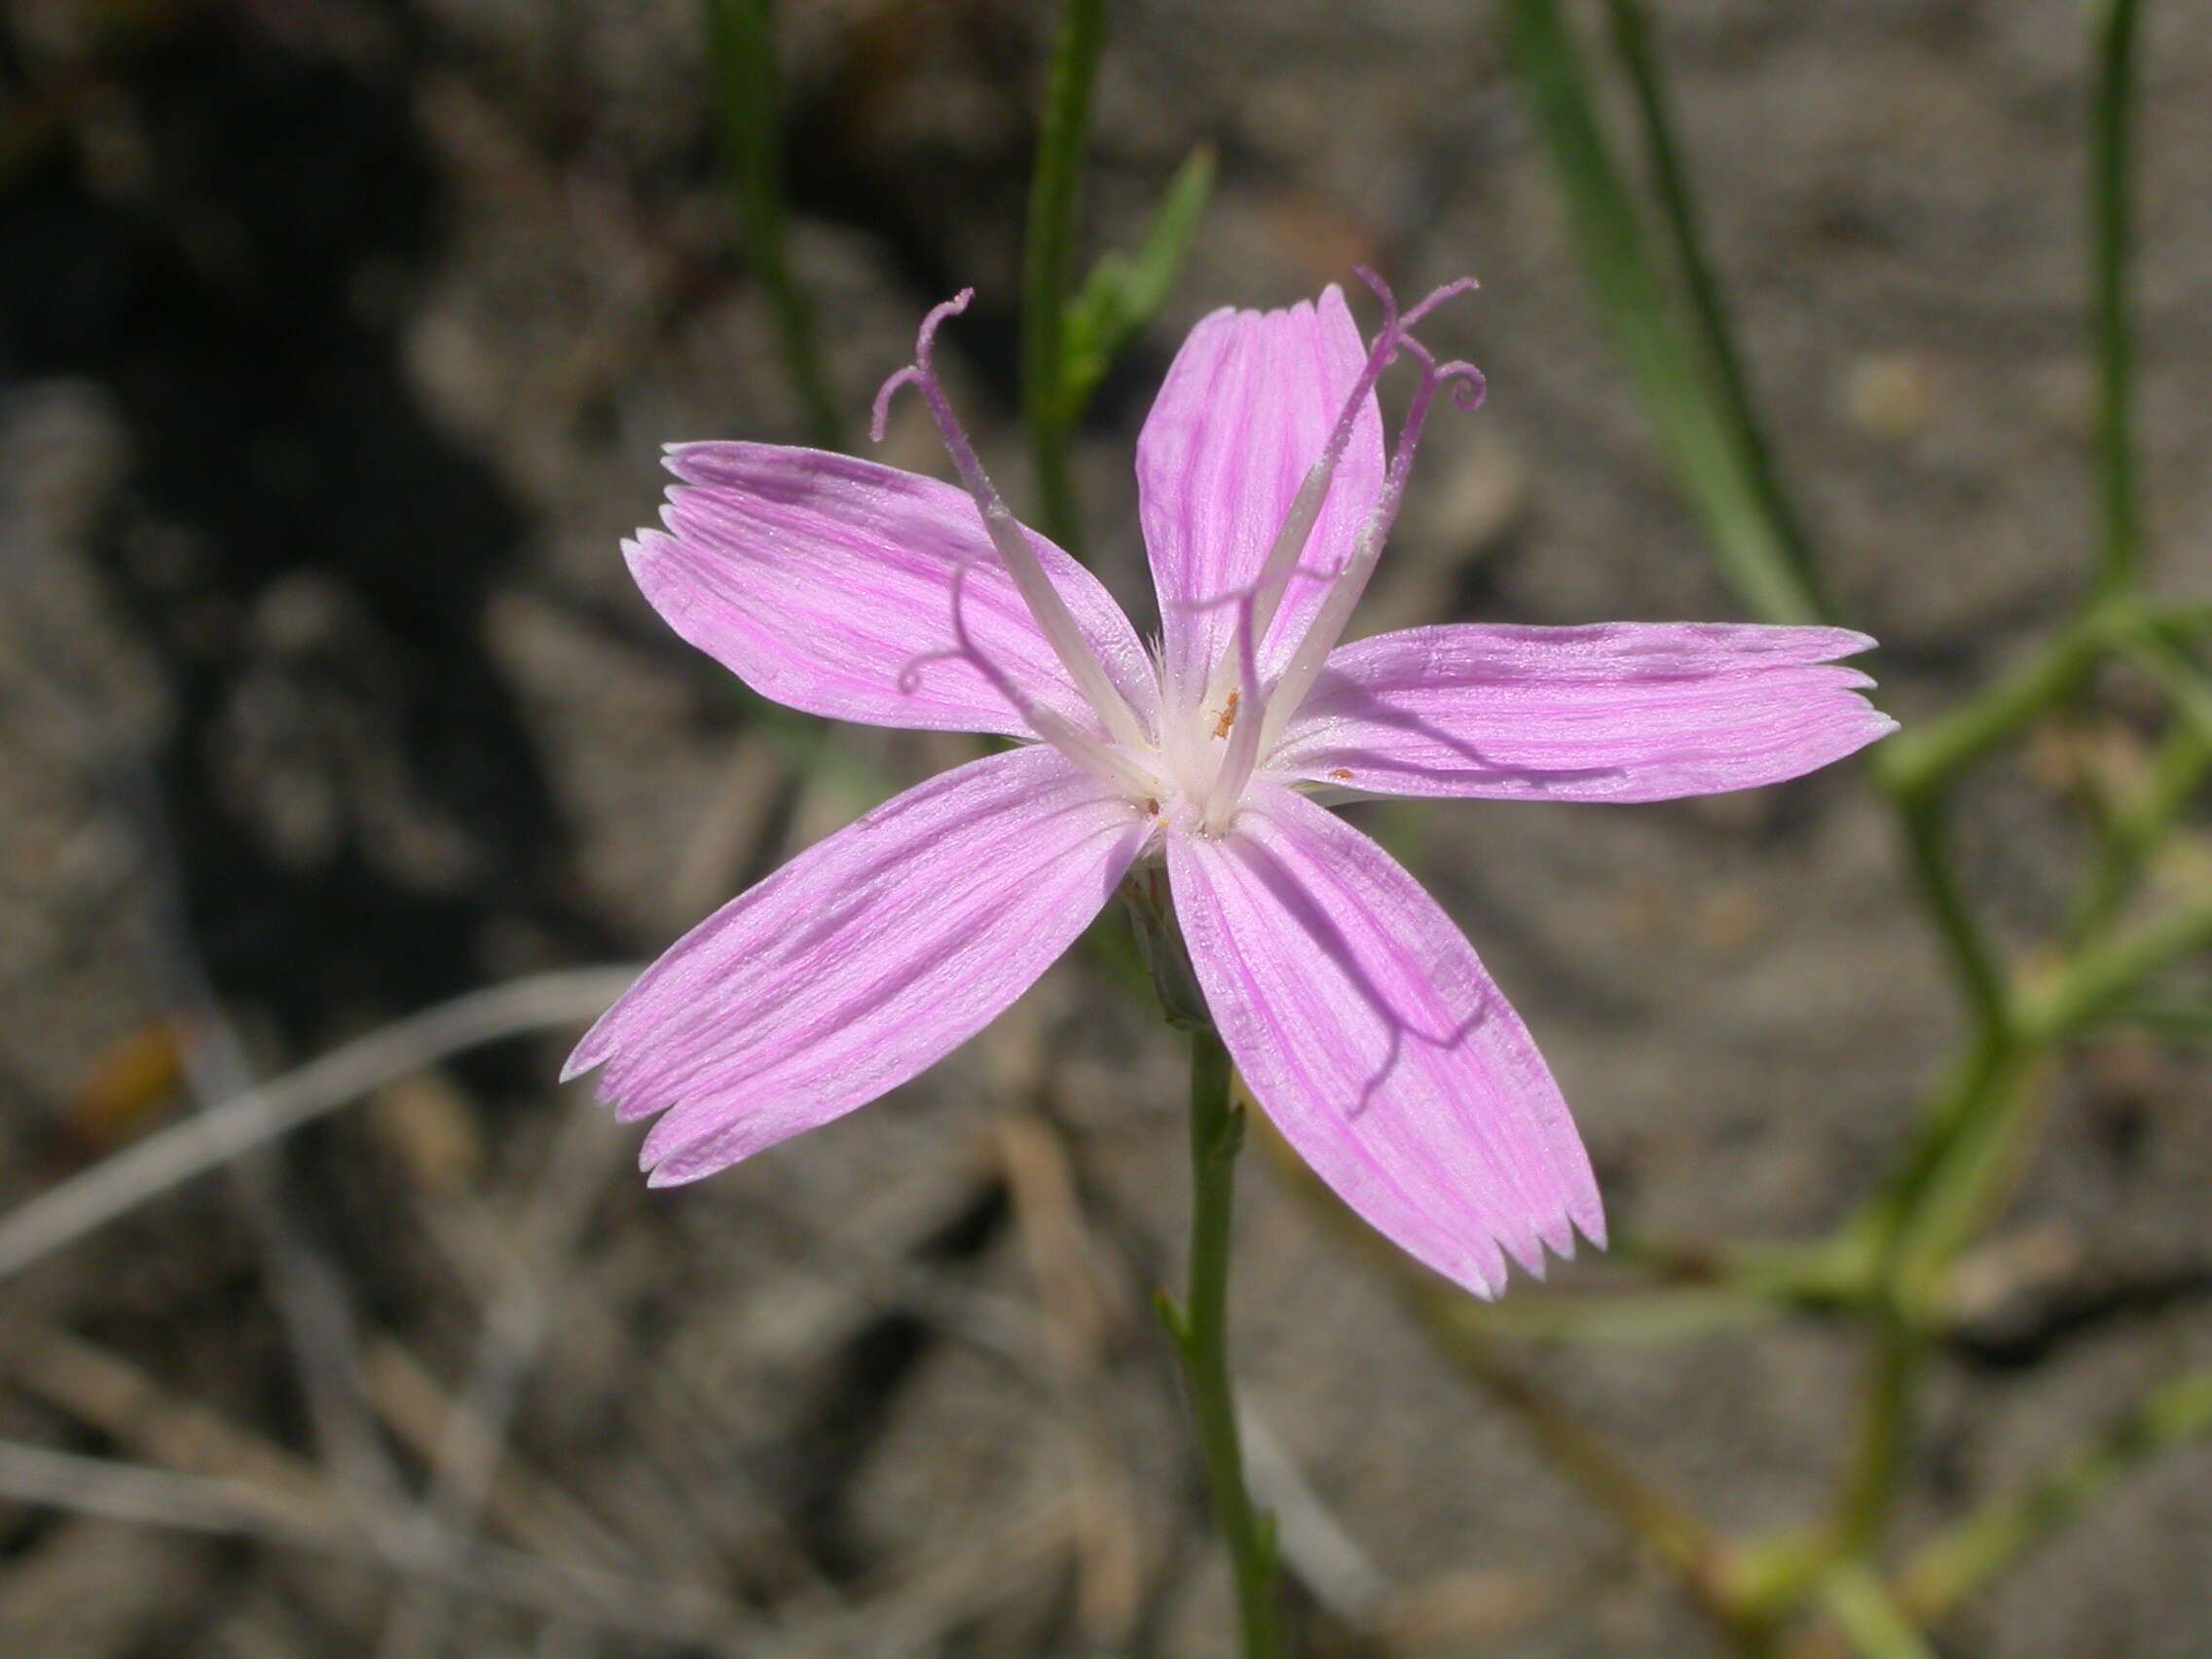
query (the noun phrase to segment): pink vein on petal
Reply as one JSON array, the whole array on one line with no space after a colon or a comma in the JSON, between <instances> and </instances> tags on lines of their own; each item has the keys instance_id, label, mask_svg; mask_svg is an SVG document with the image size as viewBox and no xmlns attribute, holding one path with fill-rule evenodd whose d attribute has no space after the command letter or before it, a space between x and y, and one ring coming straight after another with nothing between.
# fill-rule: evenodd
<instances>
[{"instance_id":1,"label":"pink vein on petal","mask_svg":"<svg viewBox=\"0 0 2212 1659\"><path fill-rule=\"evenodd\" d=\"M810 713L873 724L1029 735L1028 726L987 676L957 652L951 608L953 574L967 564L963 615L977 649L1028 696L1090 730L1097 719L1023 605L964 492L938 481L828 452L746 443L698 443L672 449L667 461L679 479L664 511L665 532L646 531L625 548L641 590L679 634L766 696ZM1120 608L1093 575L1056 546L1033 535L1039 558L1118 688L1147 717L1155 707L1149 656Z\"/></svg>"},{"instance_id":2,"label":"pink vein on petal","mask_svg":"<svg viewBox=\"0 0 2212 1659\"><path fill-rule=\"evenodd\" d=\"M1755 624L1612 624L1574 627L1438 626L1381 635L1337 649L1270 761L1278 775L1374 793L1645 802L1770 785L1826 766L1894 730L1896 723L1865 701L1866 676L1831 660L1872 648L1866 636L1837 629Z\"/></svg>"},{"instance_id":3,"label":"pink vein on petal","mask_svg":"<svg viewBox=\"0 0 2212 1659\"><path fill-rule=\"evenodd\" d=\"M1458 931L1426 893L1372 840L1313 803L1277 787L1260 785L1233 831L1215 840L1176 836L1167 845L1176 909L1216 1026L1261 1105L1309 1164L1376 1229L1438 1272L1485 1297L1504 1289L1506 1254L1540 1274L1544 1248L1570 1256L1575 1229L1602 1245L1604 1216L1588 1159L1558 1088L1529 1033Z\"/></svg>"},{"instance_id":4,"label":"pink vein on petal","mask_svg":"<svg viewBox=\"0 0 2212 1659\"><path fill-rule=\"evenodd\" d=\"M696 927L652 965L578 1044L565 1076L604 1067L600 1091L626 1121L664 1113L642 1153L658 1185L694 1179L866 1103L942 1057L1005 1011L1097 915L1147 840L1152 827L1129 802L1045 748L1027 748L975 761L919 785L806 852Z\"/></svg>"}]
</instances>

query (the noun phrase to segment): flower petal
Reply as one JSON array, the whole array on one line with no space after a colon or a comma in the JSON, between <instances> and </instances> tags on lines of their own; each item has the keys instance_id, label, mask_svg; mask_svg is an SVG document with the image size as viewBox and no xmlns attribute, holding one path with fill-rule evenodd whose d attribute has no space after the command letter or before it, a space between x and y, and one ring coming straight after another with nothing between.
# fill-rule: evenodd
<instances>
[{"instance_id":1,"label":"flower petal","mask_svg":"<svg viewBox=\"0 0 2212 1659\"><path fill-rule=\"evenodd\" d=\"M969 497L948 484L836 454L748 443L699 443L673 448L667 462L679 479L662 513L668 532L645 531L623 549L644 595L679 634L775 701L830 718L884 725L1027 734L1021 718L974 663L953 656L952 577L962 559L971 560L962 610L974 645L1025 694L1094 732L1099 722L1022 603ZM1115 682L1142 718L1150 719L1157 700L1148 656L1125 616L1096 578L1062 551L1032 532L1040 559Z\"/></svg>"},{"instance_id":2,"label":"flower petal","mask_svg":"<svg viewBox=\"0 0 2212 1659\"><path fill-rule=\"evenodd\" d=\"M1317 805L1277 786L1256 788L1231 834L1214 840L1178 834L1167 846L1174 898L1196 971L1225 1043L1260 1104L1311 1167L1375 1228L1430 1267L1482 1296L1496 1296L1506 1284L1505 1253L1540 1274L1543 1246L1570 1256L1574 1228L1603 1244L1603 1211L1589 1161L1561 1094L1529 1033L1456 928L1419 885L1376 843Z\"/></svg>"},{"instance_id":3,"label":"flower petal","mask_svg":"<svg viewBox=\"0 0 2212 1659\"><path fill-rule=\"evenodd\" d=\"M1235 641L1235 609L1219 602L1256 580L1307 471L1316 460L1365 364L1367 352L1341 291L1332 285L1317 303L1266 313L1219 310L1194 327L1172 365L1137 441L1140 516L1160 601L1168 684L1201 694L1214 664ZM1309 570L1333 570L1346 562L1383 487L1384 458L1379 408L1369 395L1301 562ZM1295 575L1259 656L1264 676L1278 671L1327 589L1322 581Z\"/></svg>"},{"instance_id":4,"label":"flower petal","mask_svg":"<svg viewBox=\"0 0 2212 1659\"><path fill-rule=\"evenodd\" d=\"M1736 790L1788 780L1837 760L1896 729L1896 723L1864 701L1867 677L1829 661L1873 647L1866 636L1830 628L1724 624L1608 624L1584 627L1440 626L1384 634L1337 650L1267 765L1272 772L1375 793L1641 802Z\"/></svg>"},{"instance_id":5,"label":"flower petal","mask_svg":"<svg viewBox=\"0 0 2212 1659\"><path fill-rule=\"evenodd\" d=\"M1011 1005L1095 917L1144 844L1152 827L1128 802L1041 745L982 758L919 785L814 847L701 923L653 964L583 1039L563 1075L604 1067L600 1092L626 1122L666 1112L645 1142L642 1161L657 1186L695 1179L868 1102L944 1056Z\"/></svg>"}]
</instances>

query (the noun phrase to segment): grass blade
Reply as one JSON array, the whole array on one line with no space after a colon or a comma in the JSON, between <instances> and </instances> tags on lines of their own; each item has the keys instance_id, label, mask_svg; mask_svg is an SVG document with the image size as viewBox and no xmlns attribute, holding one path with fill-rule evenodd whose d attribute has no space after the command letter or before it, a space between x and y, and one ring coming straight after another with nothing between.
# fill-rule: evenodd
<instances>
[{"instance_id":1,"label":"grass blade","mask_svg":"<svg viewBox=\"0 0 2212 1659\"><path fill-rule=\"evenodd\" d=\"M1717 394L1742 455L1751 485L1764 507L1774 538L1808 592L1819 602L1821 592L1815 552L1777 471L1722 290L1707 253L1694 188L1676 134L1676 126L1651 32L1650 12L1644 0L1607 0L1613 45L1633 89L1651 172L1677 267L1714 373Z\"/></svg>"},{"instance_id":2,"label":"grass blade","mask_svg":"<svg viewBox=\"0 0 2212 1659\"><path fill-rule=\"evenodd\" d=\"M1064 350L1061 418L1072 426L1115 358L1162 308L1186 260L1211 192L1216 161L1210 146L1200 145L1185 160L1163 193L1150 227L1132 253L1111 252L1101 257L1069 308Z\"/></svg>"},{"instance_id":3,"label":"grass blade","mask_svg":"<svg viewBox=\"0 0 2212 1659\"><path fill-rule=\"evenodd\" d=\"M1751 611L1768 621L1800 623L1820 620L1822 607L1755 480L1753 467L1718 387L1718 378L1682 330L1646 245L1641 219L1596 114L1582 52L1557 0L1506 0L1509 56L1553 162L1570 210L1570 226L1583 266L1619 344L1641 401L1678 480L1706 523L1721 571Z\"/></svg>"},{"instance_id":4,"label":"grass blade","mask_svg":"<svg viewBox=\"0 0 2212 1659\"><path fill-rule=\"evenodd\" d=\"M843 424L822 361L811 303L789 266L786 241L787 210L775 30L771 0L706 0L708 45L749 265L769 297L779 347L790 378L802 408L810 441L824 448L843 448Z\"/></svg>"},{"instance_id":5,"label":"grass blade","mask_svg":"<svg viewBox=\"0 0 2212 1659\"><path fill-rule=\"evenodd\" d=\"M1068 310L1092 91L1104 44L1106 0L1066 0L1054 53L1028 205L1023 290L1022 348L1022 398L1037 473L1040 528L1071 552L1080 552L1080 527L1069 458L1069 438L1074 423L1065 398Z\"/></svg>"}]
</instances>

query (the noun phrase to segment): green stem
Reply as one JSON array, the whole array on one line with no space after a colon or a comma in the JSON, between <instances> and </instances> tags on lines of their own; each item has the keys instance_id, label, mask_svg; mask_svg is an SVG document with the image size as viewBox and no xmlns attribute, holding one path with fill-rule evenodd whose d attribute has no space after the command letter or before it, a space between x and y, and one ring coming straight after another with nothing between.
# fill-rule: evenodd
<instances>
[{"instance_id":1,"label":"green stem","mask_svg":"<svg viewBox=\"0 0 2212 1659\"><path fill-rule=\"evenodd\" d=\"M1751 1651L1763 1612L1746 1605L1747 1592L1737 1581L1736 1565L1723 1541L1690 1511L1648 1480L1604 1439L1582 1425L1502 1355L1486 1323L1490 1309L1421 1268L1353 1215L1330 1189L1277 1140L1271 1147L1281 1155L1279 1173L1297 1197L1397 1296L1442 1356L1525 1426L1551 1466L1629 1535L1676 1572L1683 1586L1745 1652Z\"/></svg>"},{"instance_id":2,"label":"green stem","mask_svg":"<svg viewBox=\"0 0 2212 1659\"><path fill-rule=\"evenodd\" d=\"M1080 528L1068 449L1072 424L1067 399L1067 313L1092 90L1104 44L1106 0L1067 0L1053 57L1029 201L1023 286L1022 396L1037 475L1040 528L1064 547L1080 554Z\"/></svg>"},{"instance_id":3,"label":"green stem","mask_svg":"<svg viewBox=\"0 0 2212 1659\"><path fill-rule=\"evenodd\" d=\"M2002 1570L2076 1518L2141 1463L2212 1434L2212 1367L2182 1375L2156 1388L2099 1438L2022 1490L1997 1499L1925 1544L1901 1577L1900 1599L1911 1611L1929 1620L1942 1618Z\"/></svg>"},{"instance_id":4,"label":"green stem","mask_svg":"<svg viewBox=\"0 0 2212 1659\"><path fill-rule=\"evenodd\" d=\"M1862 1398L1861 1421L1849 1462L1838 1512L1836 1544L1839 1556L1847 1560L1862 1559L1879 1540L1900 1483L1912 1435L1921 1366L1929 1348L1926 1337L1909 1314L1886 1292L1874 1311L1876 1330L1870 1376Z\"/></svg>"},{"instance_id":5,"label":"green stem","mask_svg":"<svg viewBox=\"0 0 2212 1659\"><path fill-rule=\"evenodd\" d=\"M1936 1649L1871 1570L1861 1563L1845 1563L1827 1574L1819 1586L1822 1604L1860 1659L1936 1659Z\"/></svg>"},{"instance_id":6,"label":"green stem","mask_svg":"<svg viewBox=\"0 0 2212 1659\"><path fill-rule=\"evenodd\" d=\"M2193 801L2212 765L2212 734L2184 719L2165 735L2146 776L2114 812L2101 839L2094 868L2069 919L2065 935L2069 947L2076 950L2109 924L2135 888L2147 861Z\"/></svg>"},{"instance_id":7,"label":"green stem","mask_svg":"<svg viewBox=\"0 0 2212 1659\"><path fill-rule=\"evenodd\" d=\"M2046 1044L2060 1043L2108 1014L2161 970L2186 957L2212 947L2212 893L2198 892L2162 913L2156 921L2124 935L2104 939L2081 952L2023 1011L2024 1029L2033 1040Z\"/></svg>"},{"instance_id":8,"label":"green stem","mask_svg":"<svg viewBox=\"0 0 2212 1659\"><path fill-rule=\"evenodd\" d=\"M1972 910L1948 854L1946 839L1947 809L1942 796L1930 793L1898 797L1911 864L1927 910L1945 942L1978 1026L1985 1033L2001 1031L2009 1021L2005 969Z\"/></svg>"},{"instance_id":9,"label":"green stem","mask_svg":"<svg viewBox=\"0 0 2212 1659\"><path fill-rule=\"evenodd\" d=\"M707 32L749 265L769 298L780 350L803 410L810 440L824 448L842 448L842 423L824 369L810 302L789 267L785 235L787 214L775 31L771 0L707 0Z\"/></svg>"},{"instance_id":10,"label":"green stem","mask_svg":"<svg viewBox=\"0 0 2212 1659\"><path fill-rule=\"evenodd\" d=\"M1675 473L1709 529L1722 573L1756 616L1771 622L1807 623L1822 620L1822 608L1756 483L1741 432L1716 390L1713 370L1677 323L1671 296L1645 245L1641 217L1600 121L1578 37L1559 0L1508 0L1505 10L1508 56L1568 202L1570 229L1581 264L1611 325L1648 419Z\"/></svg>"},{"instance_id":11,"label":"green stem","mask_svg":"<svg viewBox=\"0 0 2212 1659\"><path fill-rule=\"evenodd\" d=\"M1873 1324L1874 1346L1861 1401L1859 1426L1843 1472L1830 1551L1839 1563L1865 1558L1878 1543L1894 1505L1909 1450L1919 1380L1928 1351L1929 1278L1924 1238L1933 1215L1950 1215L1987 1188L1981 1174L1994 1162L1989 1147L2016 1119L2003 1107L2020 1091L2020 1044L2002 1023L1985 1024L1950 1084L1930 1109L1919 1142L1867 1215L1875 1258L1867 1314Z\"/></svg>"},{"instance_id":12,"label":"green stem","mask_svg":"<svg viewBox=\"0 0 2212 1659\"><path fill-rule=\"evenodd\" d=\"M1945 717L1890 738L1872 752L1876 778L1893 796L1912 796L1930 792L2070 697L2118 641L2140 630L2133 612L2123 606L2095 607L2075 618L2025 663Z\"/></svg>"},{"instance_id":13,"label":"green stem","mask_svg":"<svg viewBox=\"0 0 2212 1659\"><path fill-rule=\"evenodd\" d=\"M2212 742L2212 678L2198 658L2193 643L2175 639L2169 629L2148 620L2126 645L2129 656L2170 697L2177 719L2194 730L2200 740Z\"/></svg>"},{"instance_id":14,"label":"green stem","mask_svg":"<svg viewBox=\"0 0 2212 1659\"><path fill-rule=\"evenodd\" d=\"M1613 44L1632 84L1656 189L1676 257L1714 373L1719 403L1733 430L1750 487L1763 506L1774 542L1806 594L1823 606L1816 554L1776 469L1719 280L1707 255L1694 189L1681 152L1651 32L1650 10L1643 0L1608 0Z\"/></svg>"},{"instance_id":15,"label":"green stem","mask_svg":"<svg viewBox=\"0 0 2212 1659\"><path fill-rule=\"evenodd\" d=\"M1240 1438L1227 1354L1228 1288L1235 1161L1243 1139L1242 1111L1232 1101L1233 1067L1219 1037L1210 1029L1192 1030L1191 1124L1193 1209L1187 1298L1180 1309L1163 1301L1162 1309L1179 1354L1218 1530L1230 1555L1235 1576L1244 1659L1275 1659L1281 1652L1277 1605L1277 1554L1271 1522L1256 1510L1245 1484Z\"/></svg>"},{"instance_id":16,"label":"green stem","mask_svg":"<svg viewBox=\"0 0 2212 1659\"><path fill-rule=\"evenodd\" d=\"M2142 535L2133 441L2133 346L2126 280L2131 252L2132 193L2130 181L2138 8L2134 0L2100 0L2095 23L2098 71L2093 113L2091 205L2093 223L2092 321L2100 369L2098 445L2102 489L2103 545L2099 576L2107 592L2131 585L2141 571Z\"/></svg>"}]
</instances>

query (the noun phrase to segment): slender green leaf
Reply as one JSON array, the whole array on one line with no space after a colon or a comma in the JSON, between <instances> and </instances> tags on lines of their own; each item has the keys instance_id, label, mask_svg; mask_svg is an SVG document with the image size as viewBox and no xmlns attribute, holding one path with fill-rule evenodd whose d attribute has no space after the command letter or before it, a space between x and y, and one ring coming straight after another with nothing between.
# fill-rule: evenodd
<instances>
[{"instance_id":1,"label":"slender green leaf","mask_svg":"<svg viewBox=\"0 0 2212 1659\"><path fill-rule=\"evenodd\" d=\"M1106 0L1066 0L1056 42L1031 186L1025 249L1021 368L1023 404L1038 478L1040 526L1066 549L1080 551L1080 524L1070 463L1069 439L1072 423L1064 413L1067 321L1092 92L1104 47Z\"/></svg>"},{"instance_id":2,"label":"slender green leaf","mask_svg":"<svg viewBox=\"0 0 2212 1659\"><path fill-rule=\"evenodd\" d=\"M769 298L779 348L804 413L810 439L824 448L842 448L843 426L821 356L812 309L804 288L790 269L786 242L787 205L774 18L770 0L706 0L707 37L748 264Z\"/></svg>"},{"instance_id":3,"label":"slender green leaf","mask_svg":"<svg viewBox=\"0 0 2212 1659\"><path fill-rule=\"evenodd\" d=\"M1683 332L1645 243L1641 218L1597 117L1582 51L1557 0L1506 0L1509 55L1568 202L1571 229L1582 264L1612 328L1646 413L1678 481L1704 518L1722 573L1751 610L1771 622L1819 621L1822 608L1764 494L1713 369Z\"/></svg>"},{"instance_id":4,"label":"slender green leaf","mask_svg":"<svg viewBox=\"0 0 2212 1659\"><path fill-rule=\"evenodd\" d=\"M1165 190L1145 236L1132 253L1110 252L1100 258L1069 308L1058 420L1072 427L1116 357L1162 308L1187 258L1211 192L1215 166L1212 147L1200 145L1185 160Z\"/></svg>"},{"instance_id":5,"label":"slender green leaf","mask_svg":"<svg viewBox=\"0 0 2212 1659\"><path fill-rule=\"evenodd\" d=\"M1723 412L1734 432L1751 487L1762 503L1780 550L1809 593L1820 598L1819 571L1814 550L1775 465L1720 283L1707 253L1696 196L1678 141L1645 0L1607 0L1615 50L1634 89L1646 153L1678 270L1713 368Z\"/></svg>"}]
</instances>

